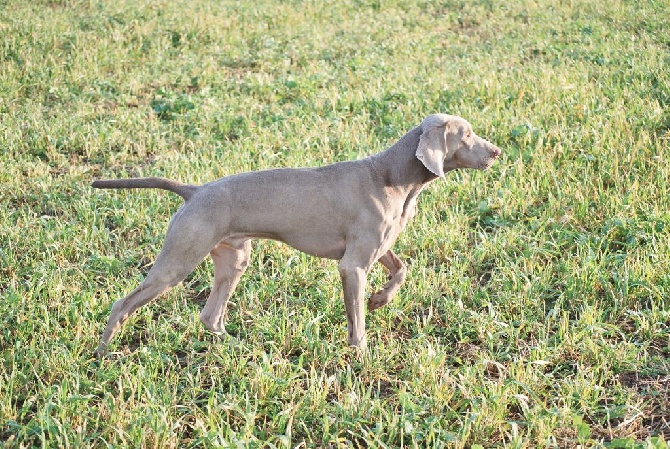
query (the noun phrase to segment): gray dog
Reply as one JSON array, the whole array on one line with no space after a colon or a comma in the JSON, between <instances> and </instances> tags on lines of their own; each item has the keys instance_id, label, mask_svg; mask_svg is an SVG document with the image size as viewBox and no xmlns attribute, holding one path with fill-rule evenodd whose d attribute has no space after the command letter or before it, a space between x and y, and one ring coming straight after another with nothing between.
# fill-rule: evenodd
<instances>
[{"instance_id":1,"label":"gray dog","mask_svg":"<svg viewBox=\"0 0 670 449\"><path fill-rule=\"evenodd\" d=\"M348 344L362 349L366 348L364 296L367 274L374 262L379 261L389 272L389 281L368 299L368 309L373 310L389 303L405 279L406 267L390 248L415 212L417 196L427 184L449 171L461 168L488 169L502 152L498 147L476 135L467 121L457 116L435 114L428 117L385 151L360 160L337 163L320 168L276 169L232 175L200 186L188 185L161 178L98 180L92 183L95 188L157 188L171 191L183 197L185 202L171 220L162 250L143 282L126 297L114 303L95 355L103 355L113 336L132 313L183 280L209 252L214 263L214 284L199 318L208 330L218 333L225 333L224 320L227 303L248 264L252 238L275 239L313 256L339 260L338 268L341 276L348 328Z\"/></svg>"}]
</instances>

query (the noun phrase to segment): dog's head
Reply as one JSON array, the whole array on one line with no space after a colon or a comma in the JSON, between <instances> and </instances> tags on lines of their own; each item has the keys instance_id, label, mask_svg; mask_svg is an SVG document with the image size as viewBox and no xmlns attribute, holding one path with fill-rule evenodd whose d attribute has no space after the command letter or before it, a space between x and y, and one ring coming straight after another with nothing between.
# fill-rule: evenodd
<instances>
[{"instance_id":1,"label":"dog's head","mask_svg":"<svg viewBox=\"0 0 670 449\"><path fill-rule=\"evenodd\" d=\"M471 168L484 170L489 168L501 153L500 149L493 144L475 134L472 130L472 126L461 117L443 114L436 114L427 117L421 124L421 135L416 151L416 156L428 170L440 177L444 177L447 171L460 168Z\"/></svg>"}]
</instances>

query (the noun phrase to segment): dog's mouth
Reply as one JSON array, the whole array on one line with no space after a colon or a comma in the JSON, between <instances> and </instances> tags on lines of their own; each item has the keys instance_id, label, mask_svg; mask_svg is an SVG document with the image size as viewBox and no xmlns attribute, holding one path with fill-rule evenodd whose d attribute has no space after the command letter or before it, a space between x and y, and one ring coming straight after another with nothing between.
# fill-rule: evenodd
<instances>
[{"instance_id":1,"label":"dog's mouth","mask_svg":"<svg viewBox=\"0 0 670 449\"><path fill-rule=\"evenodd\" d=\"M482 163L479 168L483 170L485 170L491 167L496 160L498 159L501 154L501 150L496 147L491 151L491 152L488 158L485 159Z\"/></svg>"},{"instance_id":2,"label":"dog's mouth","mask_svg":"<svg viewBox=\"0 0 670 449\"><path fill-rule=\"evenodd\" d=\"M483 161L478 168L478 169L482 170L486 170L490 168L494 163L499 155L494 155L496 156L491 156Z\"/></svg>"}]
</instances>

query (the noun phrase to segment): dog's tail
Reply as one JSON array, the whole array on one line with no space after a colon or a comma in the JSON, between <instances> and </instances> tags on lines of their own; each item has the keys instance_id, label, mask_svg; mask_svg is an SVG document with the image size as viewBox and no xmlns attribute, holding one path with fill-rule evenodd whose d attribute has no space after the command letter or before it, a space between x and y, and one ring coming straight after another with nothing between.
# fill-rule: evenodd
<instances>
[{"instance_id":1,"label":"dog's tail","mask_svg":"<svg viewBox=\"0 0 670 449\"><path fill-rule=\"evenodd\" d=\"M170 191L179 195L187 201L197 190L198 186L185 184L164 178L154 177L148 178L137 178L119 179L97 180L92 183L92 187L97 188L129 189L144 188L156 188Z\"/></svg>"}]
</instances>

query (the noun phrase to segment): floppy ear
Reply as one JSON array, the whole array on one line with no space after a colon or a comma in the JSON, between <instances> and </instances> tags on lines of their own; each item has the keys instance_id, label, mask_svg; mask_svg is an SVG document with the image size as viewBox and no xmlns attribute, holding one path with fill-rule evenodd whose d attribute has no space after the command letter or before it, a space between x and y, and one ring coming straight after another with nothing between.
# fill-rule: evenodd
<instances>
[{"instance_id":1,"label":"floppy ear","mask_svg":"<svg viewBox=\"0 0 670 449\"><path fill-rule=\"evenodd\" d=\"M444 123L440 125L424 126L415 155L429 171L441 178L445 177L443 166L447 151L446 142L446 128Z\"/></svg>"}]
</instances>

